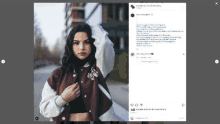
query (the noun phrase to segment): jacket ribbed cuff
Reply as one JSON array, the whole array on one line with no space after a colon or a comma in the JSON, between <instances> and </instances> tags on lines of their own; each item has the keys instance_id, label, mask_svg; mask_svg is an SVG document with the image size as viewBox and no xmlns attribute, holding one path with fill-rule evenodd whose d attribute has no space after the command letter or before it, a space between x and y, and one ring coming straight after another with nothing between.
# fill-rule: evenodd
<instances>
[{"instance_id":1,"label":"jacket ribbed cuff","mask_svg":"<svg viewBox=\"0 0 220 124\"><path fill-rule=\"evenodd\" d=\"M58 97L55 101L58 106L62 107L66 104L69 102L65 102L67 101L63 100L61 96L58 96Z\"/></svg>"}]
</instances>

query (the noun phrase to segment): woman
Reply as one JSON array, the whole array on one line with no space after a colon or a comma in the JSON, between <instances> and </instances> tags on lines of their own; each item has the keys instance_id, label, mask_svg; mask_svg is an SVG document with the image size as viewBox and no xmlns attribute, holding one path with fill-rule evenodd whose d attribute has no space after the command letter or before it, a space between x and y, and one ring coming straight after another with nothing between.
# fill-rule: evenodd
<instances>
[{"instance_id":1,"label":"woman","mask_svg":"<svg viewBox=\"0 0 220 124\"><path fill-rule=\"evenodd\" d=\"M99 25L93 26L91 31L89 24L81 23L71 30L67 39L64 56L62 59L62 66L54 70L50 76L47 80L44 86L42 93L42 99L40 103L40 112L44 117L51 118L51 122L53 119L58 124L61 122L67 123L73 121L113 121L113 117L114 111L112 107L113 102L112 101L111 96L106 84L106 80L108 77L112 69L113 69L115 52L114 53L113 44L108 37L108 33Z\"/></svg>"}]
</instances>

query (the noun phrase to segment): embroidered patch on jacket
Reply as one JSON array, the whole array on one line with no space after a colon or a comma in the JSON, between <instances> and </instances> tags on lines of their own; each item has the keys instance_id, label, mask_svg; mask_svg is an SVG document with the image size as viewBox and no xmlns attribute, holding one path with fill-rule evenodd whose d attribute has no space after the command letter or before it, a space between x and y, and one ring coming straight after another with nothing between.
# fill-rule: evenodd
<instances>
[{"instance_id":1,"label":"embroidered patch on jacket","mask_svg":"<svg viewBox=\"0 0 220 124\"><path fill-rule=\"evenodd\" d=\"M91 69L91 73L88 73L87 77L91 79L92 80L94 80L94 77L98 77L98 71L94 70L96 69Z\"/></svg>"}]
</instances>

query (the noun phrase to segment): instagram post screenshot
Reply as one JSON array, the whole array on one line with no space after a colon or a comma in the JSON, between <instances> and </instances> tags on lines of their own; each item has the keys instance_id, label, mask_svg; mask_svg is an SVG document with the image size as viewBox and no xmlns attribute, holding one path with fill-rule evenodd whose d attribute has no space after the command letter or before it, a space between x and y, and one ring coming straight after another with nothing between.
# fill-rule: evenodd
<instances>
[{"instance_id":1,"label":"instagram post screenshot","mask_svg":"<svg viewBox=\"0 0 220 124\"><path fill-rule=\"evenodd\" d=\"M219 97L220 63L220 42L219 38L220 20L220 1L197 1L160 1L138 0L98 0L92 1L86 0L52 1L36 1L28 0L14 1L1 1L0 8L1 19L0 23L1 41L0 49L1 99L2 123L55 124L184 124L219 124Z\"/></svg>"}]
</instances>

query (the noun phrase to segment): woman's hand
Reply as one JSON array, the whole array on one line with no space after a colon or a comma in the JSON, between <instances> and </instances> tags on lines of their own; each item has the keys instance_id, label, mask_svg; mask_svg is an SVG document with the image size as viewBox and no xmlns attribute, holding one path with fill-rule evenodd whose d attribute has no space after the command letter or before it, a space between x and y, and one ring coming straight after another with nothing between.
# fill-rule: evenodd
<instances>
[{"instance_id":1,"label":"woman's hand","mask_svg":"<svg viewBox=\"0 0 220 124\"><path fill-rule=\"evenodd\" d=\"M75 84L73 84L69 86L65 89L61 95L61 96L63 99L64 100L67 102L69 102L75 99L80 96L80 87L78 83L78 82Z\"/></svg>"}]
</instances>

